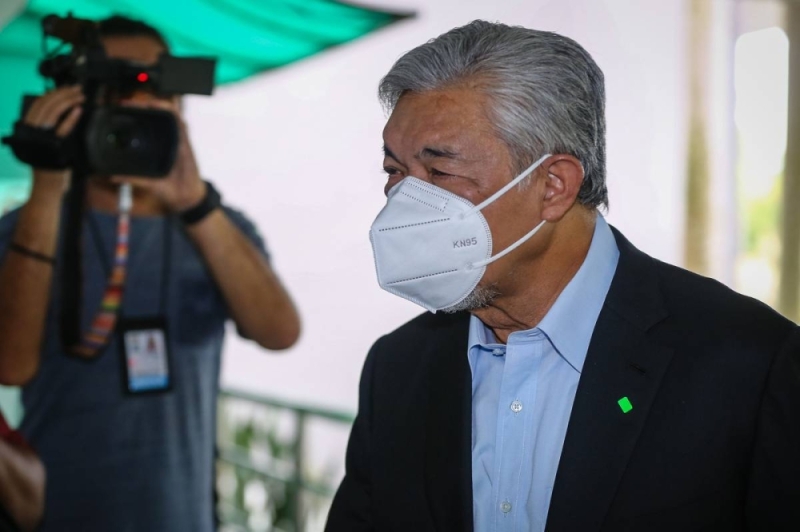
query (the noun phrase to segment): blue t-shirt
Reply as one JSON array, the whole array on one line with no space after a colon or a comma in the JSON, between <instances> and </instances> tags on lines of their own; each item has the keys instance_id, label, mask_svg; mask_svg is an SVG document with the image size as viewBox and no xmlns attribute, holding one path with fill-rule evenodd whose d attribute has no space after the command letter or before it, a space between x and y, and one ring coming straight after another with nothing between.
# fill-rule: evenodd
<instances>
[{"instance_id":1,"label":"blue t-shirt","mask_svg":"<svg viewBox=\"0 0 800 532\"><path fill-rule=\"evenodd\" d=\"M214 450L216 430L216 404L225 321L229 316L223 299L199 253L177 220L165 223L165 217L132 217L126 285L122 309L126 318L153 317L160 313L165 252L169 254L169 279L165 309L170 354L172 390L159 394L133 395L125 393L123 358L116 335L100 357L87 361L64 354L60 338L60 274L55 274L38 374L21 392L25 413L21 429L44 462L47 472L46 507L41 532L213 531ZM82 321L85 331L94 316L104 292L108 275L100 254L112 265L116 236L117 216L90 211L84 223L82 246L84 275ZM227 215L266 256L264 244L253 225L242 214L226 208ZM18 217L18 210L0 219L0 257L4 256ZM90 231L91 218L103 245L98 246ZM165 248L165 230L171 233L169 250Z\"/></svg>"}]
</instances>

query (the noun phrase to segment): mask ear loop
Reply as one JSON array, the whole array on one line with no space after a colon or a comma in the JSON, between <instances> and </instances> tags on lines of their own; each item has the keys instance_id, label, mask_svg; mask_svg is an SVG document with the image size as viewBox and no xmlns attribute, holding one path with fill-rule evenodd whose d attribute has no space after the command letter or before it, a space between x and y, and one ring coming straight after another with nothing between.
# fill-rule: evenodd
<instances>
[{"instance_id":1,"label":"mask ear loop","mask_svg":"<svg viewBox=\"0 0 800 532\"><path fill-rule=\"evenodd\" d=\"M518 176L486 200L461 215L463 218L483 209L505 193L524 179L548 158L552 154L545 154L531 165ZM468 269L480 268L489 264L501 258L514 250L523 244L537 233L545 224L547 220L542 220L539 224L528 233L512 245L496 255L487 259L469 265Z\"/></svg>"},{"instance_id":2,"label":"mask ear loop","mask_svg":"<svg viewBox=\"0 0 800 532\"><path fill-rule=\"evenodd\" d=\"M546 159L552 155L550 154L546 154L536 161L513 180L481 203L460 216L464 218L477 212L482 210L524 179L540 165Z\"/></svg>"},{"instance_id":3,"label":"mask ear loop","mask_svg":"<svg viewBox=\"0 0 800 532\"><path fill-rule=\"evenodd\" d=\"M496 255L492 257L472 264L470 269L479 268L487 265L503 257L523 244L537 233L545 224L547 220L542 220L536 227L515 243Z\"/></svg>"}]
</instances>

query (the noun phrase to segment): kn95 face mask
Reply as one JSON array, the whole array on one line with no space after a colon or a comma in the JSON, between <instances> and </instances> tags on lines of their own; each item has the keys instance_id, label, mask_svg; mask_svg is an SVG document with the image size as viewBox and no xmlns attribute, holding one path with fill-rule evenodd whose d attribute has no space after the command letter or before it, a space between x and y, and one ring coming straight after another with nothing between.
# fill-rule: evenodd
<instances>
[{"instance_id":1,"label":"kn95 face mask","mask_svg":"<svg viewBox=\"0 0 800 532\"><path fill-rule=\"evenodd\" d=\"M417 178L408 176L389 191L386 204L373 222L370 233L379 284L384 290L409 300L432 312L449 308L461 302L475 289L485 272L486 266L511 252L532 237L545 224L544 219L527 234L501 252L492 256L492 236L490 228L481 211L511 189L531 173L550 155L546 154L539 159L496 193L477 206L463 198Z\"/></svg>"}]
</instances>

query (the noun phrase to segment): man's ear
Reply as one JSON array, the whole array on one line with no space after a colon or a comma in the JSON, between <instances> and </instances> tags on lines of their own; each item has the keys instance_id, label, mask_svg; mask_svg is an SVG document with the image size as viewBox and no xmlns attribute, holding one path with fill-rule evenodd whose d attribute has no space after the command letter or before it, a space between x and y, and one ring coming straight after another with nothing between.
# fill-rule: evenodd
<instances>
[{"instance_id":1,"label":"man's ear","mask_svg":"<svg viewBox=\"0 0 800 532\"><path fill-rule=\"evenodd\" d=\"M582 165L578 159L571 155L559 154L547 159L540 170L547 173L545 180L545 189L543 203L542 218L551 223L560 221L575 203L583 181L584 174Z\"/></svg>"}]
</instances>

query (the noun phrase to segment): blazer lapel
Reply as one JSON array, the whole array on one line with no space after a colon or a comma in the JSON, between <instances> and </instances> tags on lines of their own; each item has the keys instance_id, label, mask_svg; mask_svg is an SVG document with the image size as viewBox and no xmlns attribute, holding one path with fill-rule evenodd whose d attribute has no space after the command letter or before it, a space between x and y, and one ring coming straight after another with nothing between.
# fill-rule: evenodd
<instances>
[{"instance_id":1,"label":"blazer lapel","mask_svg":"<svg viewBox=\"0 0 800 532\"><path fill-rule=\"evenodd\" d=\"M637 250L614 229L620 253L618 267L592 338L577 391L563 448L550 505L546 530L550 532L579 530L589 532L600 530L658 389L672 356L672 351L649 340L647 330L666 316L652 259Z\"/></svg>"},{"instance_id":2,"label":"blazer lapel","mask_svg":"<svg viewBox=\"0 0 800 532\"><path fill-rule=\"evenodd\" d=\"M424 477L429 508L437 532L467 532L472 530L471 419L471 375L467 355L469 314L463 313L444 318L446 325L438 333L429 353L430 367L429 397L427 408Z\"/></svg>"}]
</instances>

